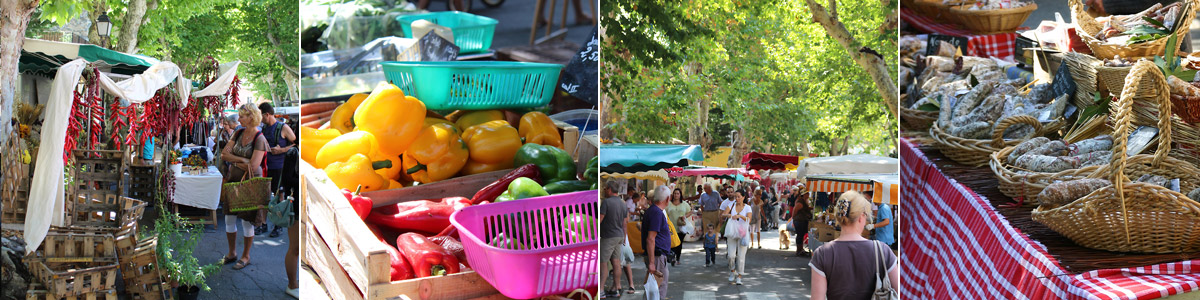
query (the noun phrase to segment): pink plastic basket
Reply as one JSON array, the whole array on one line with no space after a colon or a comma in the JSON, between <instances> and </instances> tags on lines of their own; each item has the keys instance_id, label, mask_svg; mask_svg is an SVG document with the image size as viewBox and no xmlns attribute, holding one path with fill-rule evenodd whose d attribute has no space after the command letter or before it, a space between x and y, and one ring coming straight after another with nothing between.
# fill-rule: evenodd
<instances>
[{"instance_id":1,"label":"pink plastic basket","mask_svg":"<svg viewBox=\"0 0 1200 300\"><path fill-rule=\"evenodd\" d=\"M527 299L569 292L577 289L597 286L598 276L598 190L585 191L467 207L451 215L451 223L458 228L470 266L505 296L518 299Z\"/></svg>"}]
</instances>

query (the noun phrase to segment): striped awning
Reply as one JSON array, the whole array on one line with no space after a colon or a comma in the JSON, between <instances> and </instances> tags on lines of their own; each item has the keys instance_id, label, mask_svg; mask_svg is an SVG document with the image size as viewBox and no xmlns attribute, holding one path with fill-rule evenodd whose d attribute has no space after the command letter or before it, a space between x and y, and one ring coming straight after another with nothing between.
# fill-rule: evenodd
<instances>
[{"instance_id":1,"label":"striped awning","mask_svg":"<svg viewBox=\"0 0 1200 300\"><path fill-rule=\"evenodd\" d=\"M809 177L806 184L809 190L813 192L843 192L852 190L857 191L873 191L875 187L871 180L863 181L859 181L833 178Z\"/></svg>"},{"instance_id":2,"label":"striped awning","mask_svg":"<svg viewBox=\"0 0 1200 300\"><path fill-rule=\"evenodd\" d=\"M654 180L665 182L669 182L668 174L666 171L660 170L655 170L651 171L633 172L615 173L601 172L601 178L614 178L631 179Z\"/></svg>"},{"instance_id":3,"label":"striped awning","mask_svg":"<svg viewBox=\"0 0 1200 300\"><path fill-rule=\"evenodd\" d=\"M875 181L874 184L873 203L882 203L886 200L889 205L895 206L898 205L899 195L899 184L879 181Z\"/></svg>"}]
</instances>

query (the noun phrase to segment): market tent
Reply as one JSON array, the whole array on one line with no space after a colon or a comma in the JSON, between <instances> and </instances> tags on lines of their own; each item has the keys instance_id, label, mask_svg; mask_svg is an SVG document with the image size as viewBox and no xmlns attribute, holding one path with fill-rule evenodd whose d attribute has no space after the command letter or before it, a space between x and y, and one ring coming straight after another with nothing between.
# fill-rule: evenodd
<instances>
[{"instance_id":1,"label":"market tent","mask_svg":"<svg viewBox=\"0 0 1200 300\"><path fill-rule=\"evenodd\" d=\"M669 173L670 177L695 176L714 175L731 175L739 173L739 169L733 168L700 167L700 168L685 169L683 168L672 168L665 170Z\"/></svg>"},{"instance_id":2,"label":"market tent","mask_svg":"<svg viewBox=\"0 0 1200 300\"><path fill-rule=\"evenodd\" d=\"M35 39L25 39L18 65L18 69L22 72L47 76L51 76L59 66L78 58L82 58L91 63L101 62L111 68L108 72L127 75L141 74L151 66L159 62L159 60L145 56L133 54L127 54L103 48L95 45L70 43Z\"/></svg>"},{"instance_id":3,"label":"market tent","mask_svg":"<svg viewBox=\"0 0 1200 300\"><path fill-rule=\"evenodd\" d=\"M807 174L881 174L898 173L899 169L898 159L865 154L850 155L804 159L805 170Z\"/></svg>"},{"instance_id":4,"label":"market tent","mask_svg":"<svg viewBox=\"0 0 1200 300\"><path fill-rule=\"evenodd\" d=\"M634 173L644 171L661 170L672 167L680 167L687 166L689 161L704 162L703 152L699 145L671 145L649 144L604 144L598 148L603 155L599 156L599 164L602 172L613 173Z\"/></svg>"},{"instance_id":5,"label":"market tent","mask_svg":"<svg viewBox=\"0 0 1200 300\"><path fill-rule=\"evenodd\" d=\"M746 169L780 170L785 170L789 168L789 165L794 166L799 164L800 158L796 156L751 152L743 155L741 162Z\"/></svg>"},{"instance_id":6,"label":"market tent","mask_svg":"<svg viewBox=\"0 0 1200 300\"><path fill-rule=\"evenodd\" d=\"M892 205L898 205L898 189L899 177L898 173L891 173L889 174L834 174L812 175L808 176L806 185L811 192L843 192L853 190L863 192L873 192L872 201L878 203L885 200Z\"/></svg>"},{"instance_id":7,"label":"market tent","mask_svg":"<svg viewBox=\"0 0 1200 300\"><path fill-rule=\"evenodd\" d=\"M651 170L651 171L616 173L601 172L601 178L614 178L631 179L652 180L656 180L666 182L668 181L668 172L661 170Z\"/></svg>"},{"instance_id":8,"label":"market tent","mask_svg":"<svg viewBox=\"0 0 1200 300\"><path fill-rule=\"evenodd\" d=\"M874 182L874 193L872 201L875 203L888 203L893 206L898 205L899 195L899 175L894 173L893 177L889 177L877 179Z\"/></svg>"}]
</instances>

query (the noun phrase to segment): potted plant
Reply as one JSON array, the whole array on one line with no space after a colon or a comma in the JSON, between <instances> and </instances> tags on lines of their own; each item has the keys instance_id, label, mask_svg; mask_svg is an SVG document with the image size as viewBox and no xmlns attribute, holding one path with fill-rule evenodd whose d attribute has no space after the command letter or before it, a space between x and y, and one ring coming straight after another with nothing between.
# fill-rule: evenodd
<instances>
[{"instance_id":1,"label":"potted plant","mask_svg":"<svg viewBox=\"0 0 1200 300\"><path fill-rule=\"evenodd\" d=\"M178 150L172 150L168 152L168 156L167 161L171 169L174 173L178 174L182 172L182 153Z\"/></svg>"},{"instance_id":2,"label":"potted plant","mask_svg":"<svg viewBox=\"0 0 1200 300\"><path fill-rule=\"evenodd\" d=\"M186 223L178 214L162 210L161 216L155 222L155 227L152 232L158 236L158 242L156 250L161 273L171 282L173 287L177 287L177 293L180 300L197 299L200 291L209 291L210 287L206 283L206 278L220 270L220 264L215 262L203 266L193 253L203 235L203 225Z\"/></svg>"}]
</instances>

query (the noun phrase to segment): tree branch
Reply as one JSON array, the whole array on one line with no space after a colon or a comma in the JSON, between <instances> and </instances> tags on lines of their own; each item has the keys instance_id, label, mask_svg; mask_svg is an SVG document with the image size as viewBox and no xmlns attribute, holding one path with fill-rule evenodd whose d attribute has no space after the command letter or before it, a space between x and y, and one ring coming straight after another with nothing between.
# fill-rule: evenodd
<instances>
[{"instance_id":1,"label":"tree branch","mask_svg":"<svg viewBox=\"0 0 1200 300\"><path fill-rule=\"evenodd\" d=\"M854 61L868 73L875 85L884 103L893 117L898 116L898 89L894 80L888 71L886 62L875 55L863 53L870 48L862 47L848 31L843 24L836 20L836 16L813 0L805 0L813 15L813 19L823 27L829 35L843 47ZM833 4L836 0L829 1Z\"/></svg>"}]
</instances>

